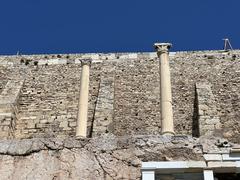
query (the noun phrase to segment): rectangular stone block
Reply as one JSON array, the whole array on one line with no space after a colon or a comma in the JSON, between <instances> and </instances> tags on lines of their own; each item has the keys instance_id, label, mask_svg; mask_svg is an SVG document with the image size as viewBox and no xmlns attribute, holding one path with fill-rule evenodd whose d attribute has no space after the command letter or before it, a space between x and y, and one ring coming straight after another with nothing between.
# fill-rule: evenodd
<instances>
[{"instance_id":1,"label":"rectangular stone block","mask_svg":"<svg viewBox=\"0 0 240 180\"><path fill-rule=\"evenodd\" d=\"M142 165L142 169L150 169L148 168L152 169L156 168L157 169L177 169L188 168L188 166L186 161L172 161L170 162L143 162Z\"/></svg>"},{"instance_id":2,"label":"rectangular stone block","mask_svg":"<svg viewBox=\"0 0 240 180\"><path fill-rule=\"evenodd\" d=\"M204 159L207 161L222 161L222 157L221 154L204 154Z\"/></svg>"},{"instance_id":3,"label":"rectangular stone block","mask_svg":"<svg viewBox=\"0 0 240 180\"><path fill-rule=\"evenodd\" d=\"M217 161L213 162L212 161L208 162L208 167L211 168L224 168L233 167L237 167L237 163L235 162L215 162Z\"/></svg>"},{"instance_id":4,"label":"rectangular stone block","mask_svg":"<svg viewBox=\"0 0 240 180\"><path fill-rule=\"evenodd\" d=\"M11 124L11 120L6 120L2 122L1 121L0 125L10 126Z\"/></svg>"},{"instance_id":5,"label":"rectangular stone block","mask_svg":"<svg viewBox=\"0 0 240 180\"><path fill-rule=\"evenodd\" d=\"M52 64L58 64L59 60L60 59L48 59L47 62L49 65Z\"/></svg>"},{"instance_id":6,"label":"rectangular stone block","mask_svg":"<svg viewBox=\"0 0 240 180\"><path fill-rule=\"evenodd\" d=\"M68 121L64 121L60 122L60 123L59 127L63 127L64 128L68 127Z\"/></svg>"},{"instance_id":7,"label":"rectangular stone block","mask_svg":"<svg viewBox=\"0 0 240 180\"><path fill-rule=\"evenodd\" d=\"M36 128L44 128L48 126L47 124L36 124Z\"/></svg>"},{"instance_id":8,"label":"rectangular stone block","mask_svg":"<svg viewBox=\"0 0 240 180\"><path fill-rule=\"evenodd\" d=\"M190 168L205 168L206 166L206 162L204 161L187 161L187 166Z\"/></svg>"},{"instance_id":9,"label":"rectangular stone block","mask_svg":"<svg viewBox=\"0 0 240 180\"><path fill-rule=\"evenodd\" d=\"M71 131L73 129L70 127L64 127L63 130L66 131Z\"/></svg>"},{"instance_id":10,"label":"rectangular stone block","mask_svg":"<svg viewBox=\"0 0 240 180\"><path fill-rule=\"evenodd\" d=\"M206 124L212 125L216 124L220 122L219 118L209 118L211 119L206 119L205 123L206 121Z\"/></svg>"},{"instance_id":11,"label":"rectangular stone block","mask_svg":"<svg viewBox=\"0 0 240 180\"><path fill-rule=\"evenodd\" d=\"M44 119L39 121L41 122L39 123L44 124L48 122L48 120L46 119Z\"/></svg>"},{"instance_id":12,"label":"rectangular stone block","mask_svg":"<svg viewBox=\"0 0 240 180\"><path fill-rule=\"evenodd\" d=\"M31 133L36 133L37 131L37 129L29 129L28 132Z\"/></svg>"},{"instance_id":13,"label":"rectangular stone block","mask_svg":"<svg viewBox=\"0 0 240 180\"><path fill-rule=\"evenodd\" d=\"M132 59L137 59L138 55L137 57L137 53L131 53L130 55L129 53L129 58Z\"/></svg>"},{"instance_id":14,"label":"rectangular stone block","mask_svg":"<svg viewBox=\"0 0 240 180\"><path fill-rule=\"evenodd\" d=\"M76 127L77 123L78 122L70 122L69 125L71 127Z\"/></svg>"},{"instance_id":15,"label":"rectangular stone block","mask_svg":"<svg viewBox=\"0 0 240 180\"><path fill-rule=\"evenodd\" d=\"M31 129L35 128L35 123L33 122L28 122L27 125L27 129Z\"/></svg>"},{"instance_id":16,"label":"rectangular stone block","mask_svg":"<svg viewBox=\"0 0 240 180\"><path fill-rule=\"evenodd\" d=\"M235 153L233 154L223 154L222 156L223 160L230 161L240 161L240 153Z\"/></svg>"}]
</instances>

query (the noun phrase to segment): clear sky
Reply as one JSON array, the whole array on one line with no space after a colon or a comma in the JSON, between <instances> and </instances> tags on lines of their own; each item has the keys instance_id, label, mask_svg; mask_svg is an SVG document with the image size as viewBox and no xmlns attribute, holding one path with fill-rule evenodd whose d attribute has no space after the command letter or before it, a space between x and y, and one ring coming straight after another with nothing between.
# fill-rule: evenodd
<instances>
[{"instance_id":1,"label":"clear sky","mask_svg":"<svg viewBox=\"0 0 240 180\"><path fill-rule=\"evenodd\" d=\"M222 49L223 45L222 38L228 37L234 49L240 49L240 0L0 0L0 54L16 54L18 50L22 54L69 53L102 52L124 52L153 51L152 44L157 41L162 42L171 42L173 45L172 51L185 50L193 50Z\"/></svg>"}]
</instances>

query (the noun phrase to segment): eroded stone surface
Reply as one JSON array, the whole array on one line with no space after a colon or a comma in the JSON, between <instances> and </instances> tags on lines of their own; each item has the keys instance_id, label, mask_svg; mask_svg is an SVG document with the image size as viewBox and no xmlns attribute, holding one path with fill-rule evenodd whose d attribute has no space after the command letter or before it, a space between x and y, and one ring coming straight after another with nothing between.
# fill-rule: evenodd
<instances>
[{"instance_id":1,"label":"eroded stone surface","mask_svg":"<svg viewBox=\"0 0 240 180\"><path fill-rule=\"evenodd\" d=\"M73 138L59 139L53 138L43 139L9 140L0 140L0 168L1 180L14 180L17 176L19 180L32 179L52 179L79 179L83 180L88 179L141 179L141 174L140 170L141 166L141 162L152 161L189 160L203 160L203 151L211 152L215 150L222 151L229 151L229 147L218 147L219 140L213 137L198 139L187 136L128 136L118 137L109 134L91 139L77 139Z\"/></svg>"}]
</instances>

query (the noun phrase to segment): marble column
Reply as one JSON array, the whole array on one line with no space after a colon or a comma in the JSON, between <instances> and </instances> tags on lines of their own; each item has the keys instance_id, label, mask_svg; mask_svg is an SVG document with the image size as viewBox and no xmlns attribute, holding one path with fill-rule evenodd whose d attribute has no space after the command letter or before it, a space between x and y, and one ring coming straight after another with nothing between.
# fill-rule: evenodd
<instances>
[{"instance_id":1,"label":"marble column","mask_svg":"<svg viewBox=\"0 0 240 180\"><path fill-rule=\"evenodd\" d=\"M81 73L80 88L80 92L78 108L77 126L76 131L76 136L83 137L87 137L87 129L88 111L88 105L89 87L89 74L91 63L92 62L91 59L84 59L86 60L81 60L82 69Z\"/></svg>"},{"instance_id":2,"label":"marble column","mask_svg":"<svg viewBox=\"0 0 240 180\"><path fill-rule=\"evenodd\" d=\"M169 58L169 53L168 51L172 45L169 43L155 43L154 46L157 52L158 58L159 58L160 68L160 100L161 110L162 134L173 135L174 135L173 113L172 108L172 102L171 83L170 77Z\"/></svg>"}]
</instances>

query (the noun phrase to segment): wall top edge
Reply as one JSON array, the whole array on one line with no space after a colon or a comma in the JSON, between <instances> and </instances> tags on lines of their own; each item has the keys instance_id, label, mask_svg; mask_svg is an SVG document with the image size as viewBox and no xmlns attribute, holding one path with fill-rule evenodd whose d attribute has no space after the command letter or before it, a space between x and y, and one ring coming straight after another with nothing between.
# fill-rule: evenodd
<instances>
[{"instance_id":1,"label":"wall top edge","mask_svg":"<svg viewBox=\"0 0 240 180\"><path fill-rule=\"evenodd\" d=\"M0 57L43 57L47 55L48 56L65 56L63 55L76 56L93 55L103 56L116 55L116 56L119 55L119 56L124 55L128 55L135 54L140 55L156 54L156 52L154 51L150 52L121 52L97 53L99 52L93 53L66 53L46 54L30 54L12 55L1 55L0 53ZM182 51L170 51L170 54L177 54L194 53L219 53L236 52L240 52L240 49L236 49L234 50L229 51L219 50L200 50Z\"/></svg>"},{"instance_id":2,"label":"wall top edge","mask_svg":"<svg viewBox=\"0 0 240 180\"><path fill-rule=\"evenodd\" d=\"M93 53L71 54L52 54L30 55L20 55L0 56L0 66L12 67L22 65L29 65L27 64L34 65L58 65L73 64L77 64L81 63L80 59L92 59L94 63L100 63L104 61L116 61L142 59L157 59L157 52L132 52L130 53ZM186 56L192 56L195 58L201 59L202 58L213 59L214 57L221 58L224 56L229 56L235 59L240 57L240 50L225 51L221 50L207 50L203 51L185 51L169 52L170 59L178 58L182 58Z\"/></svg>"}]
</instances>

